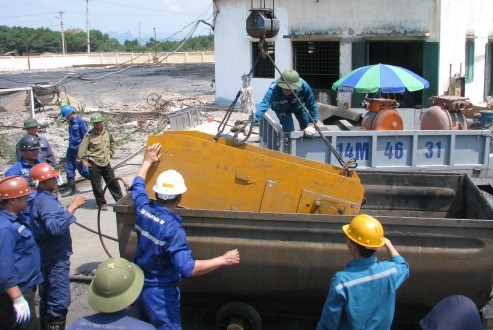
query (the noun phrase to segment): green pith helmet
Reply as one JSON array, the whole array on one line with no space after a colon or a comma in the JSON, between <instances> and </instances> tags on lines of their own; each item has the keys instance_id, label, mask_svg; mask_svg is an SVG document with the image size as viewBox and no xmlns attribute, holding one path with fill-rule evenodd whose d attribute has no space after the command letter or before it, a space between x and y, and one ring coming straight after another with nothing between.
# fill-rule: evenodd
<instances>
[{"instance_id":1,"label":"green pith helmet","mask_svg":"<svg viewBox=\"0 0 493 330\"><path fill-rule=\"evenodd\" d=\"M34 118L29 118L24 121L22 129L27 129L31 128L38 127L40 126L39 122Z\"/></svg>"},{"instance_id":2,"label":"green pith helmet","mask_svg":"<svg viewBox=\"0 0 493 330\"><path fill-rule=\"evenodd\" d=\"M91 124L93 124L97 122L102 122L104 121L104 117L99 113L95 113L97 114L92 115L90 120Z\"/></svg>"},{"instance_id":3,"label":"green pith helmet","mask_svg":"<svg viewBox=\"0 0 493 330\"><path fill-rule=\"evenodd\" d=\"M302 82L297 71L291 69L283 71L282 76L285 76L284 77L288 84L285 83L281 77L278 78L277 81L278 86L283 89L289 89L288 85L289 84L293 90L294 90L302 86Z\"/></svg>"},{"instance_id":4,"label":"green pith helmet","mask_svg":"<svg viewBox=\"0 0 493 330\"><path fill-rule=\"evenodd\" d=\"M138 297L144 285L144 277L143 272L138 266L133 263L128 261L124 258L116 257L107 260L100 264L90 285L88 291L88 300L90 307L99 312L106 313L113 313L124 309L131 305Z\"/></svg>"}]
</instances>

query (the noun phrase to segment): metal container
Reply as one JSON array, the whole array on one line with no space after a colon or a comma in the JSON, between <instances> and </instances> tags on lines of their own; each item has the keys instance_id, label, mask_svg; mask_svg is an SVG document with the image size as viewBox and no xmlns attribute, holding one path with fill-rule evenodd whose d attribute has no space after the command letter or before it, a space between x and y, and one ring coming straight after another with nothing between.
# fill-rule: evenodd
<instances>
[{"instance_id":1,"label":"metal container","mask_svg":"<svg viewBox=\"0 0 493 330\"><path fill-rule=\"evenodd\" d=\"M334 273L344 268L349 258L341 226L351 220L351 216L222 211L191 209L178 209L195 259L207 259L223 253L229 249L238 248L241 254L241 262L239 266L223 268L207 275L186 280L182 282L183 308L198 308L216 311L229 302L240 302L252 306L260 315L277 314L319 317ZM492 288L493 257L493 210L466 175L392 172L359 172L366 191L366 201L361 212L375 216L383 223L386 235L412 268L410 277L397 292L396 320L419 319L428 310L442 299L450 295L461 294L468 296L481 308L487 302ZM135 250L134 213L130 196L126 196L115 205L121 256L131 260ZM389 259L384 250L380 249L377 253L379 260ZM246 318L252 310L244 308Z\"/></svg>"}]
</instances>

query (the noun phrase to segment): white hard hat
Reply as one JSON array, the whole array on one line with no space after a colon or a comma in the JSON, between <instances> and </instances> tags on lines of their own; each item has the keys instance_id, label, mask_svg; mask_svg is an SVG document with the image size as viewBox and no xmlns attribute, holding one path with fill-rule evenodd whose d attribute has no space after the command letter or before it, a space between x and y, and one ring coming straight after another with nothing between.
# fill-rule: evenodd
<instances>
[{"instance_id":1,"label":"white hard hat","mask_svg":"<svg viewBox=\"0 0 493 330\"><path fill-rule=\"evenodd\" d=\"M167 170L159 175L153 188L153 191L157 193L158 197L166 200L175 198L176 196L186 192L187 188L185 184L183 176L175 170Z\"/></svg>"}]
</instances>

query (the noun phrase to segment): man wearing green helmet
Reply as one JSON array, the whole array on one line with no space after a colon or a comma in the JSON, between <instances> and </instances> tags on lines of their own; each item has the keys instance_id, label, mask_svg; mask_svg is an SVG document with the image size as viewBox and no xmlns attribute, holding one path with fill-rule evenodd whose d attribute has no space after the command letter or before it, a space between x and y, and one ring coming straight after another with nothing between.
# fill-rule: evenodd
<instances>
[{"instance_id":1,"label":"man wearing green helmet","mask_svg":"<svg viewBox=\"0 0 493 330\"><path fill-rule=\"evenodd\" d=\"M409 266L403 257L399 254L390 241L384 237L383 227L377 219L365 214L361 214L354 217L350 224L344 225L342 229L346 235L348 252L354 258L347 263L347 268L336 273L332 281L317 330L340 329L390 329L392 324L395 306L396 291L409 276ZM384 246L390 256L390 261L378 262L374 254L377 248Z\"/></svg>"},{"instance_id":2,"label":"man wearing green helmet","mask_svg":"<svg viewBox=\"0 0 493 330\"><path fill-rule=\"evenodd\" d=\"M89 168L91 185L98 207L105 211L107 210L106 201L103 194L102 183L102 178L106 183L109 190L115 201L120 200L123 196L119 183L115 178L114 170L111 166L110 161L115 152L115 139L109 130L104 127L104 118L99 112L91 116L91 123L93 127L84 137L79 147L76 161L84 166Z\"/></svg>"},{"instance_id":3,"label":"man wearing green helmet","mask_svg":"<svg viewBox=\"0 0 493 330\"><path fill-rule=\"evenodd\" d=\"M68 328L68 330L84 329L88 330L93 329L107 329L134 330L132 329L146 330L157 329L149 323L135 319L129 316L127 309L138 297L144 285L144 278L143 271L137 265L123 258L117 257L106 260L100 264L96 271L88 290L88 301L90 306L99 313L81 318L73 322Z\"/></svg>"},{"instance_id":4,"label":"man wearing green helmet","mask_svg":"<svg viewBox=\"0 0 493 330\"><path fill-rule=\"evenodd\" d=\"M299 75L295 70L285 70L279 78L271 84L262 101L258 106L254 116L251 120L254 124L260 122L266 111L270 108L275 112L285 132L295 131L294 121L292 115L298 120L300 128L303 132L305 137L313 138L316 131L315 124L318 120L318 107L312 89Z\"/></svg>"}]
</instances>

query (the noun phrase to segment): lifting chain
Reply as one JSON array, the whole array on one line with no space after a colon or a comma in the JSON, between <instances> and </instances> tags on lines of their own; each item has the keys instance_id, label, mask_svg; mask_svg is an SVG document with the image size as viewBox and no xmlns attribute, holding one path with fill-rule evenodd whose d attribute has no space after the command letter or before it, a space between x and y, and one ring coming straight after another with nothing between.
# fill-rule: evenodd
<instances>
[{"instance_id":1,"label":"lifting chain","mask_svg":"<svg viewBox=\"0 0 493 330\"><path fill-rule=\"evenodd\" d=\"M234 133L233 142L237 145L242 145L248 140L252 133L253 129L253 120L256 108L255 102L253 100L253 90L250 85L251 77L250 75L243 75L242 78L243 81L241 90L240 91L240 112L248 114L248 120L238 121L235 122L235 127L230 130Z\"/></svg>"},{"instance_id":2,"label":"lifting chain","mask_svg":"<svg viewBox=\"0 0 493 330\"><path fill-rule=\"evenodd\" d=\"M347 159L342 166L340 171L340 175L345 176L349 176L350 174L350 169L353 169L357 167L357 162L356 158L352 157L348 159Z\"/></svg>"},{"instance_id":3,"label":"lifting chain","mask_svg":"<svg viewBox=\"0 0 493 330\"><path fill-rule=\"evenodd\" d=\"M216 134L213 139L214 142L217 142L218 138L223 132L240 97L243 92L244 98L248 103L252 102L254 105L253 98L253 92L251 89L250 84L251 78L253 71L257 64L260 58L265 58L266 52L264 48L265 42L265 38L261 38L259 45L260 50L258 55L249 73L242 76L243 83L241 88L238 92L235 98L226 112L225 116L220 123ZM234 128L232 130L235 134L234 143L238 145L244 144L251 134L253 129L253 123L249 120L242 121L237 121ZM250 126L247 133L246 131L248 124ZM237 137L241 133L244 137ZM253 106L253 112L256 110ZM249 96L251 100L247 100ZM247 106L252 106L250 105L244 105ZM253 120L253 117L250 118Z\"/></svg>"}]
</instances>

